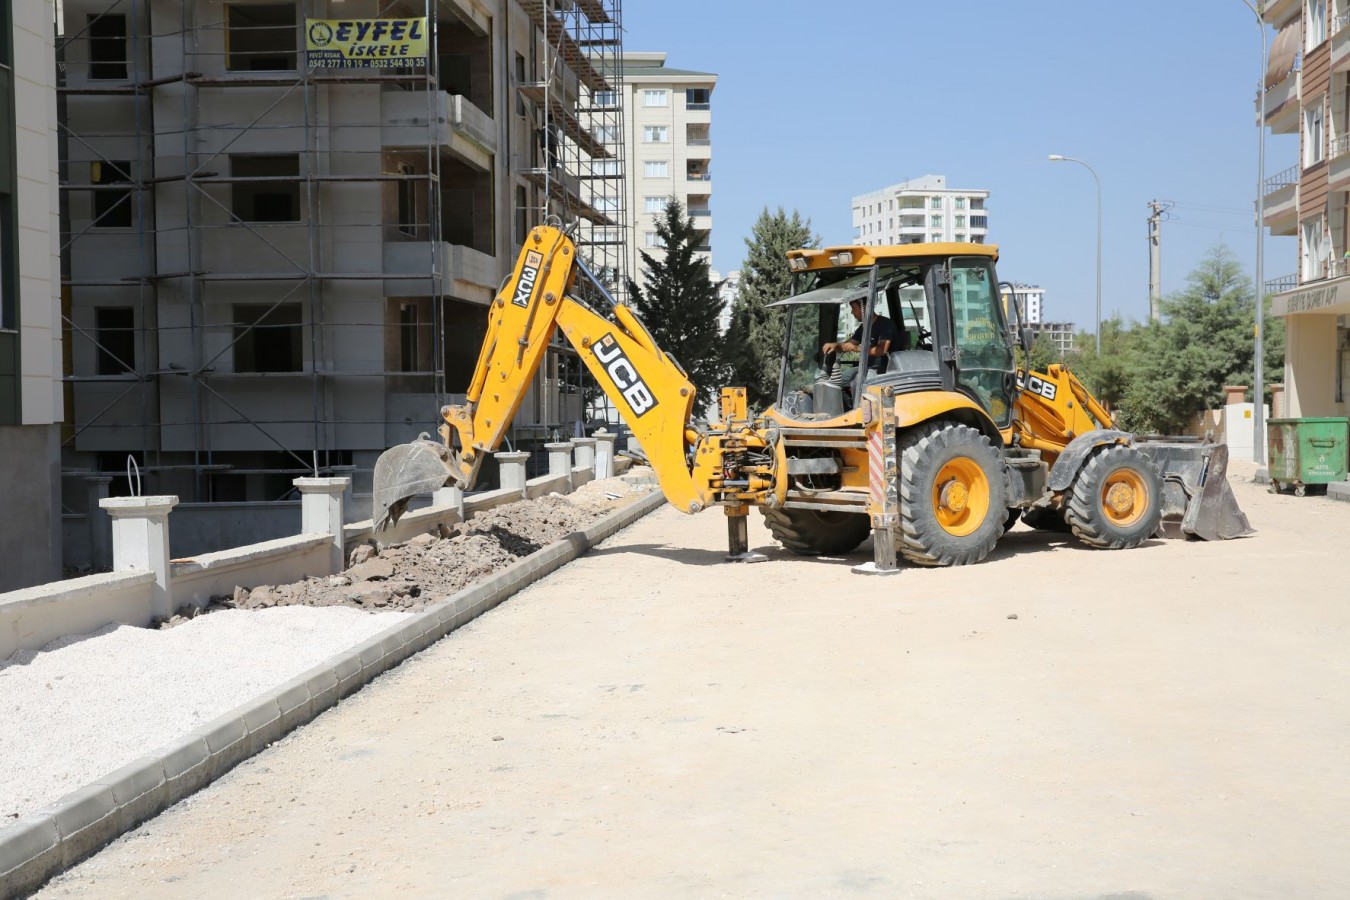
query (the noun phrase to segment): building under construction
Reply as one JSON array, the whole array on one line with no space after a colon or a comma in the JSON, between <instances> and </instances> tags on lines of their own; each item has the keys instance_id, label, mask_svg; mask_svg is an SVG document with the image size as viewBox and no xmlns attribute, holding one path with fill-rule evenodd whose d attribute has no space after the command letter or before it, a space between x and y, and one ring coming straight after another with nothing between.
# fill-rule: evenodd
<instances>
[{"instance_id":1,"label":"building under construction","mask_svg":"<svg viewBox=\"0 0 1350 900\"><path fill-rule=\"evenodd\" d=\"M67 499L81 496L71 480L100 471L119 480L139 471L141 492L178 495L184 503L243 503L284 499L299 474L353 474L356 496L368 492L372 463L385 448L436 430L440 406L462 400L486 326L486 311L531 227L553 217L577 228L591 267L621 287L627 276L623 143L604 143L594 135L623 134L623 109L588 98L619 89L622 24L620 0L303 0L264 3L209 0L64 0L57 46L67 410L62 459ZM549 356L517 420L517 446L573 434L584 416L582 366L561 343Z\"/></svg>"}]
</instances>

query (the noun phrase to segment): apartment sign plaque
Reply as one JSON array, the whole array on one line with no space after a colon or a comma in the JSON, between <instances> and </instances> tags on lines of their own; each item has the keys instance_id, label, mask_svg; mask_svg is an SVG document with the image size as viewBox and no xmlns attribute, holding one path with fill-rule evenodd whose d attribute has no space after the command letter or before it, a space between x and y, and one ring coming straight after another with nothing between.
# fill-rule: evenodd
<instances>
[{"instance_id":1,"label":"apartment sign plaque","mask_svg":"<svg viewBox=\"0 0 1350 900\"><path fill-rule=\"evenodd\" d=\"M307 66L314 68L400 68L426 65L427 56L427 18L399 19L306 19L306 48Z\"/></svg>"},{"instance_id":2,"label":"apartment sign plaque","mask_svg":"<svg viewBox=\"0 0 1350 900\"><path fill-rule=\"evenodd\" d=\"M1337 281L1275 296L1272 300L1272 314L1279 316L1295 315L1301 313L1335 313L1340 314L1350 311L1350 281Z\"/></svg>"}]
</instances>

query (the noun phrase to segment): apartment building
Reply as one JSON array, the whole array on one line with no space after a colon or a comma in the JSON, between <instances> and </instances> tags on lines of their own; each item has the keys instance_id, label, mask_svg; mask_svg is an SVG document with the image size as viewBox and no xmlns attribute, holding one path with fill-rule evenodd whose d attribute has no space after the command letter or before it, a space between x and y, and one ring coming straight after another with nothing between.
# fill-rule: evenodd
<instances>
[{"instance_id":1,"label":"apartment building","mask_svg":"<svg viewBox=\"0 0 1350 900\"><path fill-rule=\"evenodd\" d=\"M1062 356L1074 350L1075 323L1046 321L1044 317L1044 289L1038 286L1014 282L1012 286L1012 297L1017 305L1022 323L1030 327L1034 335L1038 337L1043 334L1049 337L1057 352ZM1006 310L1009 294L1005 288L1002 294Z\"/></svg>"},{"instance_id":2,"label":"apartment building","mask_svg":"<svg viewBox=\"0 0 1350 900\"><path fill-rule=\"evenodd\" d=\"M353 474L357 498L368 491L373 462L385 448L437 430L440 406L463 399L486 327L488 308L532 226L552 216L610 227L618 223L596 207L618 208L623 178L582 186L593 160L619 161L591 136L608 112L581 109L581 95L619 89L602 53L620 53L619 0L516 2L512 0L239 0L65 0L61 86L65 282L70 335L67 387L76 422L63 464L122 476L133 456L149 493L177 494L186 502L246 504L283 498L299 474ZM550 353L519 415L512 444L538 443L581 418L580 362L562 344ZM586 248L595 269L615 269L621 246ZM361 44L354 20L381 19L381 35Z\"/></svg>"},{"instance_id":3,"label":"apartment building","mask_svg":"<svg viewBox=\"0 0 1350 900\"><path fill-rule=\"evenodd\" d=\"M1288 416L1345 416L1350 388L1350 274L1346 267L1350 249L1350 0L1276 0L1264 4L1263 18L1274 30L1263 84L1265 125L1273 134L1299 134L1299 158L1272 163L1281 170L1264 178L1264 223L1272 235L1297 236L1298 252L1294 275L1265 282L1274 315L1286 318L1285 399ZM1267 381L1278 381L1281 373L1268 373Z\"/></svg>"},{"instance_id":4,"label":"apartment building","mask_svg":"<svg viewBox=\"0 0 1350 900\"><path fill-rule=\"evenodd\" d=\"M665 52L626 52L622 54L623 94L599 98L604 102L620 104L624 111L623 156L629 167L625 225L632 230L626 268L633 279L642 284L641 251L650 255L661 250L653 220L662 215L671 196L680 200L696 227L706 233L698 253L711 264L712 204L712 178L711 101L717 80L716 74L668 67ZM607 142L613 135L602 135Z\"/></svg>"},{"instance_id":5,"label":"apartment building","mask_svg":"<svg viewBox=\"0 0 1350 900\"><path fill-rule=\"evenodd\" d=\"M943 175L927 175L851 198L854 243L865 245L893 245L924 242L961 242L984 243L988 233L987 203L990 192L983 190L949 189Z\"/></svg>"},{"instance_id":6,"label":"apartment building","mask_svg":"<svg viewBox=\"0 0 1350 900\"><path fill-rule=\"evenodd\" d=\"M62 562L61 537L60 451L62 422L59 235L56 151L57 132L52 2L0 0L0 507L7 512L0 523L0 592L60 579Z\"/></svg>"}]
</instances>

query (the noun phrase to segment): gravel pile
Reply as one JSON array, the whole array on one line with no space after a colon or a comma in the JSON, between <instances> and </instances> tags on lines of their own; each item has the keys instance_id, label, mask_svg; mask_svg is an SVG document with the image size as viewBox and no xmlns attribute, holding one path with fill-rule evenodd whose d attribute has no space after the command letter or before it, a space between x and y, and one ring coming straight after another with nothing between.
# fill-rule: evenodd
<instances>
[{"instance_id":1,"label":"gravel pile","mask_svg":"<svg viewBox=\"0 0 1350 900\"><path fill-rule=\"evenodd\" d=\"M401 613L366 613L355 609L294 606L256 611L227 610L165 631L114 625L88 635L61 638L40 652L19 652L0 665L0 829L306 671L338 653L410 617Z\"/></svg>"}]
</instances>

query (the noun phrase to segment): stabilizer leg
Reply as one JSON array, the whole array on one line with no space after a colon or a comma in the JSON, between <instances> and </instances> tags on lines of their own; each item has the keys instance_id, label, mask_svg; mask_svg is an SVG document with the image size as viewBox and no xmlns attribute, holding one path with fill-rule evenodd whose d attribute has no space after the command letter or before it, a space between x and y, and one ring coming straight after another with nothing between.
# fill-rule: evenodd
<instances>
[{"instance_id":1,"label":"stabilizer leg","mask_svg":"<svg viewBox=\"0 0 1350 900\"><path fill-rule=\"evenodd\" d=\"M768 558L763 554L749 550L748 541L748 507L744 506L726 508L729 550L726 559L731 562L759 562L764 561Z\"/></svg>"}]
</instances>

